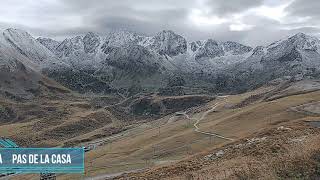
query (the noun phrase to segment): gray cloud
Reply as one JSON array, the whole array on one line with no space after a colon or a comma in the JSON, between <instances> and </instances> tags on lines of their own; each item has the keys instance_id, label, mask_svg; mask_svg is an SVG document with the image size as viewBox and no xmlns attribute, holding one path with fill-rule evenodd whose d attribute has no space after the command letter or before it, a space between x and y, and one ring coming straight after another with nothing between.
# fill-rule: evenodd
<instances>
[{"instance_id":1,"label":"gray cloud","mask_svg":"<svg viewBox=\"0 0 320 180\"><path fill-rule=\"evenodd\" d=\"M288 6L286 10L292 15L301 16L319 17L320 17L319 8L320 10L320 2L316 0L296 0L289 6Z\"/></svg>"},{"instance_id":2,"label":"gray cloud","mask_svg":"<svg viewBox=\"0 0 320 180\"><path fill-rule=\"evenodd\" d=\"M229 40L237 41L254 46L257 45L264 45L283 37L290 35L299 31L318 36L320 31L318 10L320 7L320 2L311 0L262 0L160 0L93 0L89 1L85 0L45 0L40 2L31 0L3 0L0 10L0 28L17 27L28 31L35 36L46 36L62 40L63 38L85 33L91 31L103 34L107 33L111 30L118 29L133 31L145 35L152 35L164 29L170 29L182 35L190 40L206 39L211 38L224 41ZM283 9L280 8L287 3L289 5Z\"/></svg>"},{"instance_id":3,"label":"gray cloud","mask_svg":"<svg viewBox=\"0 0 320 180\"><path fill-rule=\"evenodd\" d=\"M206 2L206 6L207 4L211 10L209 11L212 13L221 16L229 15L230 14L239 13L248 9L262 5L263 5L264 0L238 0L234 1L230 0L207 0Z\"/></svg>"}]
</instances>

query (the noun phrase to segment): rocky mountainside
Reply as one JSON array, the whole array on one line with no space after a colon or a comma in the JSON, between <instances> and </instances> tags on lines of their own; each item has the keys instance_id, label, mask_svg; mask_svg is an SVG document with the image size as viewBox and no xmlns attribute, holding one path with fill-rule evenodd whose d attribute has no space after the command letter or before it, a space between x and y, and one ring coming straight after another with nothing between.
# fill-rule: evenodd
<instances>
[{"instance_id":1,"label":"rocky mountainside","mask_svg":"<svg viewBox=\"0 0 320 180\"><path fill-rule=\"evenodd\" d=\"M320 56L319 52L320 40L314 37L301 33L282 40L273 43L265 47L259 46L254 49L251 56L250 56L244 61L228 67L225 72L220 74L223 80L224 88L228 88L232 87L231 83L236 81L235 86L241 86L243 90L252 89L258 86L260 86L272 80L279 78L286 79L290 79L293 81L304 79L316 79L320 77Z\"/></svg>"},{"instance_id":2,"label":"rocky mountainside","mask_svg":"<svg viewBox=\"0 0 320 180\"><path fill-rule=\"evenodd\" d=\"M149 43L147 43L147 47L148 47L156 52L161 55L176 56L180 54L184 54L187 50L187 41L181 36L177 34L176 34L172 31L163 31L161 32L160 32L153 37L151 38Z\"/></svg>"},{"instance_id":3,"label":"rocky mountainside","mask_svg":"<svg viewBox=\"0 0 320 180\"><path fill-rule=\"evenodd\" d=\"M195 87L206 87L215 92L235 92L244 91L264 84L273 79L289 76L294 79L309 78L319 78L319 50L320 44L317 38L300 33L288 38L273 43L265 47L259 46L254 48L230 41L222 42L212 39L190 42L183 37L170 30L161 31L154 36L149 37L123 31L115 31L103 36L90 32L84 35L68 38L61 42L46 38L34 39L29 33L15 29L6 29L2 35L2 48L6 47L10 48L1 52L2 59L16 59L34 71L42 73L53 79L74 90L81 92L107 93L114 92L118 89L127 89L134 88L152 90L171 86L169 80L173 77L183 78L184 86Z\"/></svg>"},{"instance_id":4,"label":"rocky mountainside","mask_svg":"<svg viewBox=\"0 0 320 180\"><path fill-rule=\"evenodd\" d=\"M40 38L35 39L44 46L48 48L51 51L55 53L56 52L56 48L59 46L61 42L54 40L50 38L44 38L38 37Z\"/></svg>"},{"instance_id":5,"label":"rocky mountainside","mask_svg":"<svg viewBox=\"0 0 320 180\"><path fill-rule=\"evenodd\" d=\"M56 65L60 65L64 66L62 62L48 49L43 46L27 32L15 29L6 29L2 34L4 39L5 39L4 43L6 44L16 51L14 54L18 54L22 55L26 58L27 58L33 63L32 67L38 70L40 70L43 68L50 68Z\"/></svg>"},{"instance_id":6,"label":"rocky mountainside","mask_svg":"<svg viewBox=\"0 0 320 180\"><path fill-rule=\"evenodd\" d=\"M70 91L55 82L43 76L39 71L39 69L49 66L53 66L55 64L51 64L50 60L55 60L59 62L52 53L42 46L27 33L21 31L17 31L13 29L9 29L0 34L0 97L7 99L19 101L26 100L46 94L46 95L66 92Z\"/></svg>"},{"instance_id":7,"label":"rocky mountainside","mask_svg":"<svg viewBox=\"0 0 320 180\"><path fill-rule=\"evenodd\" d=\"M78 70L84 71L95 77L102 79L114 87L119 88L129 88L134 85L154 89L161 87L166 86L171 76L185 76L190 78L185 82L193 87L195 83L199 84L199 79L198 75L201 74L207 78L208 74L212 74L217 70L245 59L253 48L234 42L217 42L211 39L207 40L188 43L186 39L170 30L164 30L151 37L142 36L131 32L119 31L112 32L103 37L91 32L88 33L84 36L77 36L63 41L56 49L52 50L52 44L43 44L67 64ZM50 76L56 79L55 75Z\"/></svg>"}]
</instances>

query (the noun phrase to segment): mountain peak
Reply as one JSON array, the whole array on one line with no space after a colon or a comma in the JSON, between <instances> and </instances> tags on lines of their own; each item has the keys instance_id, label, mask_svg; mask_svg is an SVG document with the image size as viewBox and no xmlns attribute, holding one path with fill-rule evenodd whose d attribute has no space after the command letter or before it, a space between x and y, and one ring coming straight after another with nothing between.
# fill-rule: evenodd
<instances>
[{"instance_id":1,"label":"mountain peak","mask_svg":"<svg viewBox=\"0 0 320 180\"><path fill-rule=\"evenodd\" d=\"M213 45L218 46L218 42L216 40L209 38L206 42L207 45L212 44Z\"/></svg>"},{"instance_id":2,"label":"mountain peak","mask_svg":"<svg viewBox=\"0 0 320 180\"><path fill-rule=\"evenodd\" d=\"M304 37L308 36L304 33L300 32L296 34L293 36L300 37Z\"/></svg>"},{"instance_id":3,"label":"mountain peak","mask_svg":"<svg viewBox=\"0 0 320 180\"><path fill-rule=\"evenodd\" d=\"M133 32L122 30L120 30L116 31L114 30L110 32L109 33L106 37L106 41L103 45L103 47L114 46L121 46L127 44L135 44L141 41L143 37Z\"/></svg>"},{"instance_id":4,"label":"mountain peak","mask_svg":"<svg viewBox=\"0 0 320 180\"><path fill-rule=\"evenodd\" d=\"M18 29L13 28L9 28L5 30L4 30L3 34L8 37L11 36L11 37L20 38L26 38L30 39L33 38L28 32Z\"/></svg>"},{"instance_id":5,"label":"mountain peak","mask_svg":"<svg viewBox=\"0 0 320 180\"><path fill-rule=\"evenodd\" d=\"M36 70L40 70L42 68L48 67L55 63L55 62L60 63L60 61L56 59L55 55L48 48L44 46L27 32L19 29L10 28L3 31L3 37L7 44L11 46L11 48L15 50L15 51L25 57L22 59L28 59L28 64L32 63L32 68Z\"/></svg>"},{"instance_id":6,"label":"mountain peak","mask_svg":"<svg viewBox=\"0 0 320 180\"><path fill-rule=\"evenodd\" d=\"M94 32L90 31L88 32L87 32L85 36L98 36L98 34Z\"/></svg>"},{"instance_id":7,"label":"mountain peak","mask_svg":"<svg viewBox=\"0 0 320 180\"><path fill-rule=\"evenodd\" d=\"M239 55L250 52L253 48L249 46L246 46L237 42L229 41L225 41L227 42L222 43L224 47L224 50L227 52L229 52L234 55Z\"/></svg>"},{"instance_id":8,"label":"mountain peak","mask_svg":"<svg viewBox=\"0 0 320 180\"><path fill-rule=\"evenodd\" d=\"M170 30L163 30L155 35L152 39L152 42L154 42L150 45L152 49L156 50L159 54L165 54L170 56L174 56L185 53L187 50L187 42L185 38L180 35L177 34Z\"/></svg>"},{"instance_id":9,"label":"mountain peak","mask_svg":"<svg viewBox=\"0 0 320 180\"><path fill-rule=\"evenodd\" d=\"M317 38L313 36L308 35L303 33L297 33L297 34L289 38L288 40L296 46L297 48L307 50L311 50L315 51L319 50L320 46L320 40Z\"/></svg>"},{"instance_id":10,"label":"mountain peak","mask_svg":"<svg viewBox=\"0 0 320 180\"><path fill-rule=\"evenodd\" d=\"M163 30L158 33L159 34L176 34L174 31L170 30Z\"/></svg>"},{"instance_id":11,"label":"mountain peak","mask_svg":"<svg viewBox=\"0 0 320 180\"><path fill-rule=\"evenodd\" d=\"M200 47L196 53L195 57L196 59L207 58L212 58L219 57L225 55L225 53L222 46L218 44L218 42L212 39L207 39L204 44Z\"/></svg>"},{"instance_id":12,"label":"mountain peak","mask_svg":"<svg viewBox=\"0 0 320 180\"><path fill-rule=\"evenodd\" d=\"M317 37L313 36L300 32L288 38L290 40L295 41L299 40L297 41L312 41L319 42L319 39Z\"/></svg>"},{"instance_id":13,"label":"mountain peak","mask_svg":"<svg viewBox=\"0 0 320 180\"><path fill-rule=\"evenodd\" d=\"M58 47L61 42L57 41L53 39L49 38L38 37L36 40L51 51L51 52L55 53L56 52L56 48Z\"/></svg>"},{"instance_id":14,"label":"mountain peak","mask_svg":"<svg viewBox=\"0 0 320 180\"><path fill-rule=\"evenodd\" d=\"M301 40L311 39L315 38L313 37L301 32L298 33L290 37L289 36L289 40L294 40L292 41Z\"/></svg>"},{"instance_id":15,"label":"mountain peak","mask_svg":"<svg viewBox=\"0 0 320 180\"><path fill-rule=\"evenodd\" d=\"M4 31L11 32L23 33L27 33L28 34L27 32L20 29L12 28L8 28Z\"/></svg>"},{"instance_id":16,"label":"mountain peak","mask_svg":"<svg viewBox=\"0 0 320 180\"><path fill-rule=\"evenodd\" d=\"M309 50L318 51L316 50L320 49L320 40L317 38L313 36L308 35L300 32L301 33L298 33L285 39L284 39L274 42L267 46L268 50L268 51L277 49L280 51L282 50L280 49L285 49L289 50L293 48L297 48L301 50Z\"/></svg>"},{"instance_id":17,"label":"mountain peak","mask_svg":"<svg viewBox=\"0 0 320 180\"><path fill-rule=\"evenodd\" d=\"M84 45L84 49L85 53L91 53L96 52L97 48L98 46L99 48L100 43L100 39L99 35L96 34L92 32L89 32L84 36L83 41Z\"/></svg>"}]
</instances>

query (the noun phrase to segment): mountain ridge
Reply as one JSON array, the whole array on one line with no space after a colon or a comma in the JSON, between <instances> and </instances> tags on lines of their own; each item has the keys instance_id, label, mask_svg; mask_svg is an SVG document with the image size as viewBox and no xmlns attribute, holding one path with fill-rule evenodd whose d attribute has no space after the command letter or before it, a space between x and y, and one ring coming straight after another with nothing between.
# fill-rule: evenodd
<instances>
[{"instance_id":1,"label":"mountain ridge","mask_svg":"<svg viewBox=\"0 0 320 180\"><path fill-rule=\"evenodd\" d=\"M316 38L302 33L277 41L266 46L258 46L254 48L232 41L221 42L212 39L188 42L184 37L170 30L162 30L154 36L144 36L129 32L121 31L112 32L104 36L91 32L66 39L60 42L47 38L34 38L25 31L13 29L8 29L3 32L5 43L9 44L20 56L24 56L23 61L29 66L72 89L81 92L91 91L95 87L85 88L89 84L100 84L98 89L102 89L102 92L110 92L109 89L129 88L136 85L144 89L154 90L168 86L170 77L185 77L185 86L204 86L212 88L214 92L232 92L245 91L262 85L270 80L287 76L311 78L318 78L320 61L320 40Z\"/></svg>"}]
</instances>

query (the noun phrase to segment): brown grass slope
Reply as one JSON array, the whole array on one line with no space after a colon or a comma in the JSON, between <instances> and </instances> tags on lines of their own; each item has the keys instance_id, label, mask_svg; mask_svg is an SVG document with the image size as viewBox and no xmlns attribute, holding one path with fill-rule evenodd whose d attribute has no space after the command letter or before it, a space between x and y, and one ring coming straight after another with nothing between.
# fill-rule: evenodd
<instances>
[{"instance_id":1,"label":"brown grass slope","mask_svg":"<svg viewBox=\"0 0 320 180\"><path fill-rule=\"evenodd\" d=\"M320 177L320 161L319 157L320 153L320 132L319 128L311 127L307 121L315 120L319 120L319 115L311 114L299 111L293 111L293 107L320 101L320 91L316 90L309 92L297 88L294 94L283 91L277 93L285 92L280 97L273 100L269 100L258 94L265 94L275 89L261 88L258 90L240 95L231 96L227 97L225 101L220 103L220 105L215 112L212 113L199 125L202 130L210 131L237 139L232 142L217 143L212 145L208 144L206 146L211 146L211 150L203 150L201 153L171 165L157 167L157 166L152 167L142 172L125 174L117 177L114 179L316 179ZM240 107L235 106L252 96L261 96L250 103ZM312 110L317 109L313 107Z\"/></svg>"}]
</instances>

